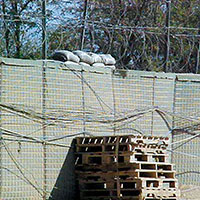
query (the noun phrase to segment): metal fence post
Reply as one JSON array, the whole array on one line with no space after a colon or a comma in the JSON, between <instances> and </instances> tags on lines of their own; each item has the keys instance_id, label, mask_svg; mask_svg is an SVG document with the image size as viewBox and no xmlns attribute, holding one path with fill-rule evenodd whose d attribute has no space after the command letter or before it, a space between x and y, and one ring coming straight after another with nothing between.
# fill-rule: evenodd
<instances>
[{"instance_id":1,"label":"metal fence post","mask_svg":"<svg viewBox=\"0 0 200 200\"><path fill-rule=\"evenodd\" d=\"M2 158L3 160L2 155L2 148L3 142L2 144L3 138L2 132L0 129L0 200L2 197L2 179L3 181L2 174ZM2 95L2 70L3 72L2 67L2 63L0 63L0 101L1 103ZM0 126L1 128L2 113L1 108L0 111Z\"/></svg>"},{"instance_id":2,"label":"metal fence post","mask_svg":"<svg viewBox=\"0 0 200 200\"><path fill-rule=\"evenodd\" d=\"M47 57L47 40L46 25L46 0L43 0L42 3L42 59L46 59Z\"/></svg>"},{"instance_id":3,"label":"metal fence post","mask_svg":"<svg viewBox=\"0 0 200 200\"><path fill-rule=\"evenodd\" d=\"M45 118L46 110L46 87L47 83L46 76L46 63L44 60L42 67L42 105L43 121L42 128L43 136L43 140L46 140L46 116ZM43 200L46 200L47 182L47 164L47 152L46 145L47 144L43 143L43 185Z\"/></svg>"},{"instance_id":4,"label":"metal fence post","mask_svg":"<svg viewBox=\"0 0 200 200\"><path fill-rule=\"evenodd\" d=\"M164 72L168 72L169 71L168 67L169 69L169 60L170 44L170 26L171 10L171 0L166 0L166 22L165 29L166 27L165 43L165 57Z\"/></svg>"}]
</instances>

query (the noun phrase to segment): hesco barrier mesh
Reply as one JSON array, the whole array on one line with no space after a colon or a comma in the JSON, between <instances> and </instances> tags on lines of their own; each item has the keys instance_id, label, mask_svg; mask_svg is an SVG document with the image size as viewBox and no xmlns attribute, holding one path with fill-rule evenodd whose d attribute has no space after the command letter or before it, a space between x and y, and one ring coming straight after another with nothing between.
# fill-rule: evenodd
<instances>
[{"instance_id":1,"label":"hesco barrier mesh","mask_svg":"<svg viewBox=\"0 0 200 200\"><path fill-rule=\"evenodd\" d=\"M72 143L73 138L80 135L104 135L137 134L163 136L168 136L171 140L171 146L168 150L171 154L172 162L176 164L177 176L183 190L184 199L199 199L190 195L186 198L188 193L200 187L200 173L199 169L200 155L198 148L200 142L199 138L200 84L200 75L173 74L133 71L111 71L110 69L92 68L74 65L66 65L60 62L52 61L32 61L1 58L0 73L0 96L1 100L0 109L0 198L8 200L37 199L73 199L75 191L74 172L73 165L74 161Z\"/></svg>"}]
</instances>

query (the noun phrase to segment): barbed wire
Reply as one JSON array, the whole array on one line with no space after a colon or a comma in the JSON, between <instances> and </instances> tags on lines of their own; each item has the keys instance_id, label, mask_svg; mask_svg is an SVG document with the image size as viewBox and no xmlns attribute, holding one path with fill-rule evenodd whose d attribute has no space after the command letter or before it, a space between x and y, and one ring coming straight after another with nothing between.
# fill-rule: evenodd
<instances>
[{"instance_id":1,"label":"barbed wire","mask_svg":"<svg viewBox=\"0 0 200 200\"><path fill-rule=\"evenodd\" d=\"M64 18L57 16L47 16L47 21L54 20L58 20L57 23L53 22L52 24L63 25L59 23L61 22L65 22L68 20L72 20L74 24L75 23L80 23L82 26L82 22L87 22L87 24L103 25L107 27L107 28L124 29L136 29L147 30L151 29L157 30L159 29L164 30L169 29L184 30L195 31L199 31L199 28L191 27L185 27L175 26L165 27L159 26L161 27L147 26L129 26L117 24L108 23L108 22L92 20L88 19L86 20L74 17L66 16ZM26 22L28 23L30 19L34 21L35 20L45 18L41 15L39 15L32 13L34 14L25 14L22 16L18 15L4 14L0 14L1 20L5 22L7 21L12 22ZM16 18L19 17L21 17L17 19L13 19L11 18ZM7 17L7 19L3 19L3 17Z\"/></svg>"},{"instance_id":2,"label":"barbed wire","mask_svg":"<svg viewBox=\"0 0 200 200\"><path fill-rule=\"evenodd\" d=\"M46 19L47 20L46 41L42 40L42 32L44 28L42 24L43 15L38 12L29 12L22 15L0 14L0 56L17 57L17 47L20 48L20 58L41 58L42 52L42 46L45 41L48 44L48 52L49 58L56 49L67 49L72 50L79 49L81 41L81 29L85 26L84 51L92 51L100 53L110 53L117 59L117 68L146 70L163 71L165 65L168 64L168 71L177 72L199 72L199 62L198 58L200 53L199 29L198 25L193 23L191 27L186 23L177 23L179 15L168 28L165 25L165 11L160 14L160 24L146 20L137 8L137 13L133 16L122 18L122 15L131 14L126 10L129 7L123 6L122 13L116 14L114 9L110 9L105 18L99 11L93 15L94 10L90 8L86 21L81 16L77 17L71 16L64 14L53 15L47 14ZM55 114L55 118L49 118L49 115L44 119L41 113L34 113L34 115L27 115L33 113L28 113L22 114L17 110L11 114L25 118L34 119L36 123L42 124L42 121L48 118L49 122L44 127L37 129L26 135L9 130L3 129L3 140L7 142L1 147L7 147L11 144L21 142L33 142L41 144L50 145L61 148L69 148L63 141L67 137L71 137L88 134L85 132L76 133L68 136L63 135L44 140L33 135L42 129L52 125L56 126L66 123L66 118L59 117L59 113L48 113ZM114 124L116 130L124 130L129 129L142 135L146 131L133 128L125 128L128 124L136 122L148 113L155 112L155 108L147 109L140 115L131 118L125 113L116 113L117 119L113 120L113 110L110 108L87 82L83 80L85 85L87 85L93 93L101 106L103 112L99 112L94 113L95 108L84 110L92 113L93 122L106 123L109 125ZM170 151L175 154L179 154L185 157L193 159L200 157L191 152L174 151L186 144L191 144L195 140L199 140L199 133L187 131L181 126L176 128L182 129L182 134L185 133L186 138L176 139L176 142L172 143L173 147ZM177 119L186 121L193 124L199 123L199 118L185 116L180 113L172 113L162 110L162 114L169 115ZM166 44L166 31L169 30L170 44L169 57L168 62L165 58L166 52L165 48ZM159 3L154 6L148 6L147 18L154 14L154 9L161 5ZM25 176L24 178L24 172L19 165L15 163L16 167L20 169L20 177L28 183L34 184ZM67 123L75 123L77 120L77 114L71 113L71 117ZM16 25L20 25L20 40L17 39ZM62 5L56 6L58 12L62 13L61 9ZM180 2L174 0L174 4L177 8ZM44 190L34 186L40 193ZM78 74L74 74L81 80L83 78ZM105 107L109 109L109 113L105 111ZM83 119L79 115L79 121ZM74 10L79 10L75 6ZM138 20L139 17L145 19ZM9 152L11 158L15 160ZM61 5L64 1L59 2ZM49 10L52 11L54 7Z\"/></svg>"},{"instance_id":3,"label":"barbed wire","mask_svg":"<svg viewBox=\"0 0 200 200\"><path fill-rule=\"evenodd\" d=\"M115 4L109 5L106 3L105 9L111 8L110 15L100 16L101 3L98 4L92 1L88 4L88 12L86 20L81 17L81 7L79 4L60 1L60 5L56 4L51 4L47 9L46 21L47 21L46 41L48 45L48 55L51 56L56 49L68 49L70 50L79 49L82 28L85 26L84 50L104 53L111 53L117 60L117 67L127 69L153 70L162 71L166 64L170 65L168 71L177 72L193 72L198 73L199 67L199 52L200 48L199 41L200 37L198 23L195 28L188 25L184 26L181 23L174 26L175 22L172 14L171 25L168 27L165 26L165 1L159 2L154 2L148 3L149 7L144 16L140 13L139 8L134 4L127 4L125 0L119 9L123 10L124 15L118 13L120 17L116 20L117 12L112 8L120 6ZM0 52L1 56L16 57L17 45L21 52L20 57L31 58L41 58L42 46L45 41L41 41L42 30L44 29L41 21L44 17L41 12L37 13L27 9L23 15L18 14L3 13L0 15L1 21L0 25L2 32L0 35L1 47ZM170 40L169 61L165 60L166 30L170 30ZM151 19L149 24L146 24L148 16L152 15L156 12L161 23L161 25L151 26L153 24ZM15 27L19 22L22 33L20 43L16 41L16 36ZM196 8L197 4L193 2L194 11L191 11L190 17L196 16ZM172 4L177 10L182 4L175 0ZM130 17L129 9L132 9L137 8L133 18ZM142 19L140 24L134 25L138 17ZM65 15L62 5L69 6L64 9L70 13ZM55 12L54 7L59 14L51 14ZM127 24L130 19L130 25Z\"/></svg>"}]
</instances>

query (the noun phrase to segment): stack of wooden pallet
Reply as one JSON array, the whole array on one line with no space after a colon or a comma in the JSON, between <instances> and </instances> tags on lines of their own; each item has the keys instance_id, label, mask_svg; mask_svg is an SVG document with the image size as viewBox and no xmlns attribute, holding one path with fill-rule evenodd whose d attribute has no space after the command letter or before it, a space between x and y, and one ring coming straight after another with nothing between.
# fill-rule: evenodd
<instances>
[{"instance_id":1,"label":"stack of wooden pallet","mask_svg":"<svg viewBox=\"0 0 200 200\"><path fill-rule=\"evenodd\" d=\"M76 138L76 175L80 193L80 200L92 200L96 199L113 200L119 199L124 200L155 200L159 199L166 200L177 200L180 195L175 176L175 172L172 165L169 161L169 157L166 151L169 142L168 138L158 137L152 137L127 135L125 136L115 136L93 137L82 137Z\"/></svg>"}]
</instances>

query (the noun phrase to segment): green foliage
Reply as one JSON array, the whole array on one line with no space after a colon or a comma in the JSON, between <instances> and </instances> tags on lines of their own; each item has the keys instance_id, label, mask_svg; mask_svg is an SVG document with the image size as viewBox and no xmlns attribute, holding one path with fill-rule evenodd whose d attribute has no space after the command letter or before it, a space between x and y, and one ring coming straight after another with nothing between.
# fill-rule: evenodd
<instances>
[{"instance_id":1,"label":"green foliage","mask_svg":"<svg viewBox=\"0 0 200 200\"><path fill-rule=\"evenodd\" d=\"M2 14L0 25L2 30L0 36L2 39L0 43L1 48L0 52L3 56L21 58L28 57L27 53L31 51L25 51L26 48L34 49L35 47L31 42L31 38L30 34L27 38L27 32L32 31L34 31L34 28L37 27L37 24L31 21L32 14L33 16L41 5L32 0L2 0L0 7L0 11ZM29 16L26 20L22 20L25 15ZM29 45L29 47L26 46Z\"/></svg>"},{"instance_id":2,"label":"green foliage","mask_svg":"<svg viewBox=\"0 0 200 200\"><path fill-rule=\"evenodd\" d=\"M93 51L99 53L111 53L116 59L118 68L145 70L162 71L167 64L168 71L177 72L195 72L199 66L198 57L200 25L200 8L198 0L191 0L181 1L177 0L171 1L170 37L170 43L169 58L166 64L166 41L167 31L166 27L167 9L165 0L90 0L88 4L88 11L85 36L84 49L87 51ZM42 29L41 22L41 1L25 0L9 0L7 1L3 0L1 7L4 16L4 20L1 24L3 32L0 48L1 54L11 57L34 58L41 58L41 45L42 47L41 34ZM57 49L67 49L72 50L79 49L81 34L84 22L83 20L84 0L71 0L67 1L51 0L47 0L47 17L48 55L50 56ZM17 10L14 5L17 5Z\"/></svg>"}]
</instances>

